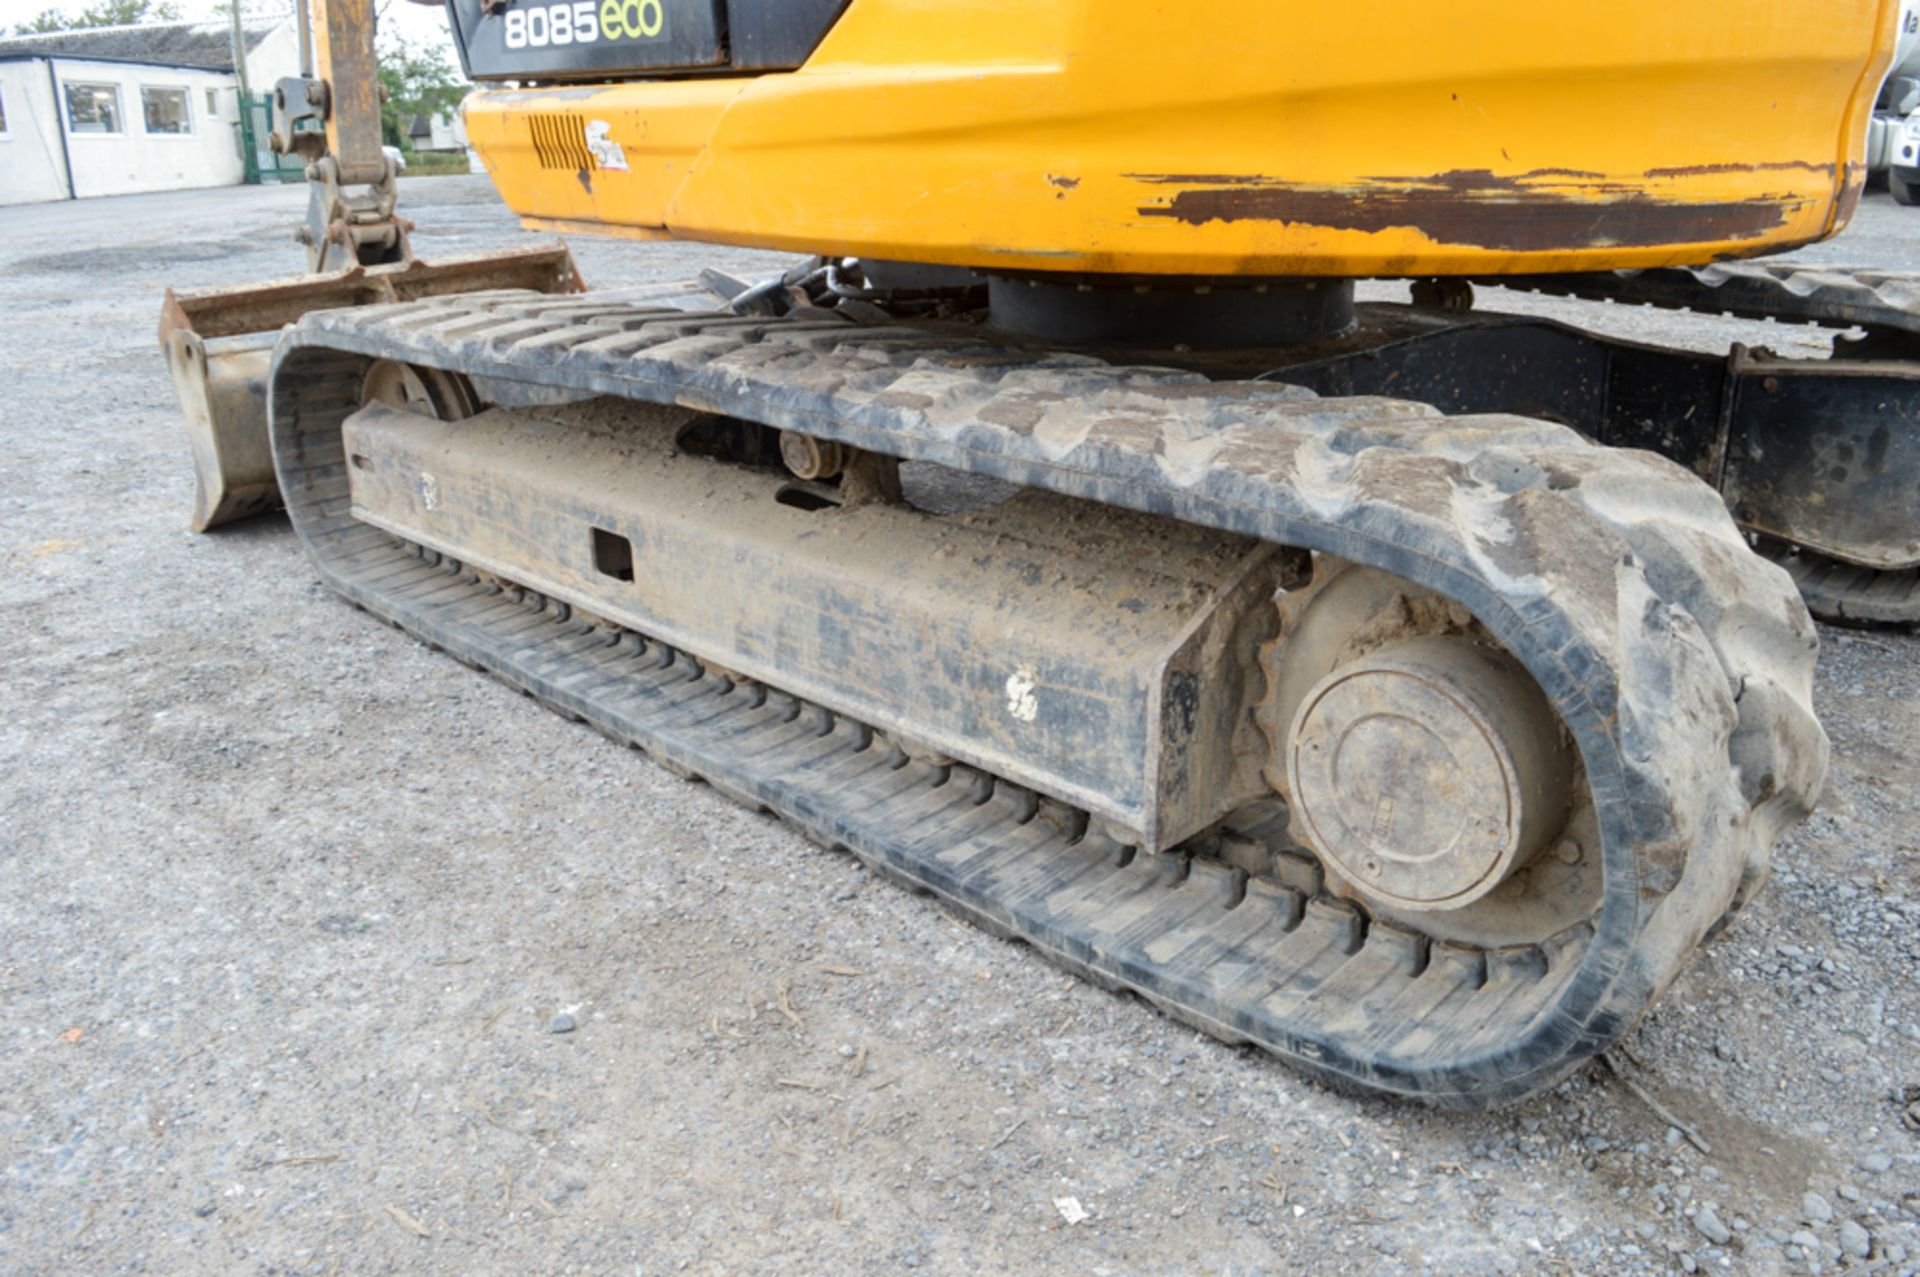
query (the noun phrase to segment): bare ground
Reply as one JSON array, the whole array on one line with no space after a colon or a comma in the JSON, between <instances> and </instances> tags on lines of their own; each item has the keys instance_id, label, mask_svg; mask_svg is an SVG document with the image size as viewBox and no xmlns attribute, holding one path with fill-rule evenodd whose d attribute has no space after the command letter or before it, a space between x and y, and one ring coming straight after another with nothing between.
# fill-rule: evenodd
<instances>
[{"instance_id":1,"label":"bare ground","mask_svg":"<svg viewBox=\"0 0 1920 1277\"><path fill-rule=\"evenodd\" d=\"M1475 1118L1339 1096L1062 974L700 787L682 781L335 601L317 584L284 521L260 520L204 538L185 531L191 475L154 329L162 287L244 282L297 270L287 232L304 192L253 188L0 210L0 1121L0 1270L10 1273L1309 1272L1912 1272L1920 1258L1920 1136L1901 1127L1904 1091L1920 1084L1920 640L1826 631L1818 703L1837 750L1821 812L1779 848L1775 883L1687 972L1630 1039L1629 1075L1713 1149L1704 1154L1599 1067L1521 1109ZM519 239L482 179L406 182L427 256ZM1806 334L1526 298L1522 306L1656 340L1807 346ZM745 273L781 260L764 254L578 241L590 283L673 278L716 258ZM1912 264L1920 216L1876 196L1824 260Z\"/></svg>"}]
</instances>

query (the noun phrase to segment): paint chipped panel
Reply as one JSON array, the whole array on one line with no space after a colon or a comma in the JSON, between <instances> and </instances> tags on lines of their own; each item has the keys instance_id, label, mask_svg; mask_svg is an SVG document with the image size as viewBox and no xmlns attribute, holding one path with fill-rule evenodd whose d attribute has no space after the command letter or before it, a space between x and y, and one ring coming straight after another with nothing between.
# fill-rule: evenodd
<instances>
[{"instance_id":1,"label":"paint chipped panel","mask_svg":"<svg viewBox=\"0 0 1920 1277\"><path fill-rule=\"evenodd\" d=\"M1857 211L1864 194L1868 178L1866 165L1849 163L1846 167L1846 175L1839 197L1831 232L1836 233L1850 223Z\"/></svg>"},{"instance_id":2,"label":"paint chipped panel","mask_svg":"<svg viewBox=\"0 0 1920 1277\"><path fill-rule=\"evenodd\" d=\"M1437 243L1508 252L1540 252L1763 240L1814 202L1809 196L1782 192L1741 199L1685 200L1654 195L1655 172L1643 175L1644 180L1611 180L1599 174L1563 169L1543 169L1506 177L1487 170L1454 170L1427 176L1378 176L1339 186L1293 183L1262 175L1184 174L1129 174L1132 179L1152 186L1181 188L1138 209L1143 217L1175 220L1190 225L1261 221L1367 232L1414 230ZM1760 165L1740 171L1770 172L1784 166Z\"/></svg>"}]
</instances>

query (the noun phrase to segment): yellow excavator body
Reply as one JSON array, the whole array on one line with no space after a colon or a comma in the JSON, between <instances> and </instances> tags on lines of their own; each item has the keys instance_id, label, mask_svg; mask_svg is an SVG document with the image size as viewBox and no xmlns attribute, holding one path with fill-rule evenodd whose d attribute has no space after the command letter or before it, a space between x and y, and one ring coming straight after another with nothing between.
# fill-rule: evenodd
<instances>
[{"instance_id":1,"label":"yellow excavator body","mask_svg":"<svg viewBox=\"0 0 1920 1277\"><path fill-rule=\"evenodd\" d=\"M1893 46L1895 6L1808 0L1628 0L1602 7L1503 0L1458 5L1359 0L1339 5L1232 0L1191 8L1152 1L854 0L803 66L786 72L478 91L466 103L467 132L509 205L532 227L844 254L1008 271L1167 275L1366 277L1581 271L1699 263L1780 251L1834 234L1849 218L1863 186L1866 125Z\"/></svg>"}]
</instances>

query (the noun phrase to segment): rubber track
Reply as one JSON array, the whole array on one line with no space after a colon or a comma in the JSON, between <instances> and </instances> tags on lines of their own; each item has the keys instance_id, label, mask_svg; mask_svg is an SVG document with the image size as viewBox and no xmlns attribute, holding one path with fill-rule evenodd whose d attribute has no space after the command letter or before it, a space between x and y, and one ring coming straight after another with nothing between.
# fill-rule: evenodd
<instances>
[{"instance_id":1,"label":"rubber track","mask_svg":"<svg viewBox=\"0 0 1920 1277\"><path fill-rule=\"evenodd\" d=\"M1785 263L1750 262L1689 268L1667 268L1638 271L1479 278L1477 284L1553 295L1842 328L1863 326L1920 334L1920 273Z\"/></svg>"},{"instance_id":2,"label":"rubber track","mask_svg":"<svg viewBox=\"0 0 1920 1277\"><path fill-rule=\"evenodd\" d=\"M1550 992L1548 952L1533 948L1486 952L1450 947L1435 956L1422 936L1370 921L1353 905L1318 891L1319 873L1281 838L1226 830L1211 855L1132 856L1126 847L1075 832L1084 825L1019 789L961 766L939 767L910 759L854 720L763 687L739 687L671 648L634 632L577 618L564 602L485 580L455 560L378 534L361 547L385 561L371 606L441 649L660 761L678 774L706 781L737 801L782 815L822 844L852 852L887 877L938 896L965 917L1004 937L1033 940L1056 961L1105 987L1133 989L1223 1040L1269 1042L1274 1029L1258 1011L1220 1019L1201 1012L1232 987L1322 1003L1321 1011L1342 1013L1390 997L1406 1011L1391 1022L1395 1033L1431 1031L1431 1015L1443 1008L1487 1010ZM1310 1060L1325 1048L1310 1037L1293 1040L1288 1051ZM1584 928L1561 938L1555 953L1575 953L1588 937ZM1240 867L1252 858L1265 866L1255 875ZM1327 1002L1336 987L1356 996ZM1216 851L1228 843L1232 864Z\"/></svg>"},{"instance_id":3,"label":"rubber track","mask_svg":"<svg viewBox=\"0 0 1920 1277\"><path fill-rule=\"evenodd\" d=\"M1444 418L1427 406L1382 399L1322 400L1298 389L1023 352L893 325L861 328L818 310L780 319L684 314L595 299L482 294L308 315L281 339L270 398L276 460L292 518L330 583L357 602L748 799L772 808L1069 965L1098 973L1231 1040L1248 1040L1337 1082L1472 1107L1518 1098L1551 1083L1621 1035L1760 871L1779 828L1806 811L1824 776L1827 743L1809 709L1813 628L1785 573L1748 552L1715 494L1683 470L1646 454L1604 451L1562 427L1515 417ZM1590 941L1516 963L1534 978L1437 986L1429 973L1449 967L1319 941L1303 944L1250 921L1245 902L1176 934L1172 896L1189 885L1154 879L1077 907L1067 845L1030 848L974 886L955 880L953 861L1005 841L943 806L893 810L857 774L795 774L781 752L673 715L608 671L563 663L582 655L491 628L481 598L436 581L423 599L391 538L351 520L338 429L359 371L368 357L391 357L534 387L684 405L1320 551L1396 573L1462 602L1534 673L1582 749L1601 827L1605 890Z\"/></svg>"},{"instance_id":4,"label":"rubber track","mask_svg":"<svg viewBox=\"0 0 1920 1277\"><path fill-rule=\"evenodd\" d=\"M1772 542L1760 551L1780 564L1791 574L1813 614L1836 623L1909 626L1920 620L1920 568L1889 570L1868 568Z\"/></svg>"},{"instance_id":5,"label":"rubber track","mask_svg":"<svg viewBox=\"0 0 1920 1277\"><path fill-rule=\"evenodd\" d=\"M1920 335L1920 273L1785 263L1750 262L1693 268L1482 279L1481 284L1555 295L1842 328L1861 326ZM1814 614L1835 623L1912 624L1920 621L1920 569L1886 571L1848 564L1814 552L1769 546L1761 551L1789 570Z\"/></svg>"}]
</instances>

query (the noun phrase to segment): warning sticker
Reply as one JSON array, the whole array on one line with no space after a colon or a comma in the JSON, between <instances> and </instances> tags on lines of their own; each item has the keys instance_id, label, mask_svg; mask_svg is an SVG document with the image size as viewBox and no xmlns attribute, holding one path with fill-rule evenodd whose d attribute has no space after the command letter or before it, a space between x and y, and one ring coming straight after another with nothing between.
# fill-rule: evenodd
<instances>
[{"instance_id":1,"label":"warning sticker","mask_svg":"<svg viewBox=\"0 0 1920 1277\"><path fill-rule=\"evenodd\" d=\"M606 120L589 120L585 130L585 141L598 169L606 171L627 172L629 168L624 150L621 145L609 137L611 126Z\"/></svg>"}]
</instances>

